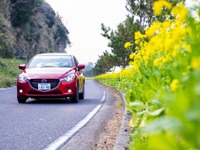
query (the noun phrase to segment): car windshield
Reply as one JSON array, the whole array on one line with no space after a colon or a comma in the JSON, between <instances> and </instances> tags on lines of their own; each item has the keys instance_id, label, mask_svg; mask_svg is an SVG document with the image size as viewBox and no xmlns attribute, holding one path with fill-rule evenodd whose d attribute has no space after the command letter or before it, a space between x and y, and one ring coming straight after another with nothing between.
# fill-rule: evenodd
<instances>
[{"instance_id":1,"label":"car windshield","mask_svg":"<svg viewBox=\"0 0 200 150\"><path fill-rule=\"evenodd\" d=\"M66 67L72 67L72 61L70 56L49 56L51 55L46 56L38 55L39 56L35 56L28 65L28 68L38 68L53 67L59 68Z\"/></svg>"}]
</instances>

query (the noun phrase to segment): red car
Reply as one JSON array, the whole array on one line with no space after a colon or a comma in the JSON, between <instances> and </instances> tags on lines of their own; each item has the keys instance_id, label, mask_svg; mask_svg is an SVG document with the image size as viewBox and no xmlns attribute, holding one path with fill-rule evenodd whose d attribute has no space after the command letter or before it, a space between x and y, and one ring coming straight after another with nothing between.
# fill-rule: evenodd
<instances>
[{"instance_id":1,"label":"red car","mask_svg":"<svg viewBox=\"0 0 200 150\"><path fill-rule=\"evenodd\" d=\"M27 65L23 64L19 65L19 67L22 71L19 75L17 79L17 98L19 103L25 103L28 98L33 98L37 99L42 98L62 98L71 99L71 103L77 103L79 99L84 99L85 89L85 80L82 69L86 68L84 64L79 64L75 56L64 53L45 53L43 54L37 54L31 59Z\"/></svg>"}]
</instances>

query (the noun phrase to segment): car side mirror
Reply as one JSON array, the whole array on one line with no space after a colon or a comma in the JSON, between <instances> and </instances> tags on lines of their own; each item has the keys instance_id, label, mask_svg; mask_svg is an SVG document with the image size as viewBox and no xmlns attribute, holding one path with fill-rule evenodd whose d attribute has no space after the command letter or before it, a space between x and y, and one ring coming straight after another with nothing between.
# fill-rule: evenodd
<instances>
[{"instance_id":1,"label":"car side mirror","mask_svg":"<svg viewBox=\"0 0 200 150\"><path fill-rule=\"evenodd\" d=\"M24 70L26 68L26 64L20 64L19 67L19 69Z\"/></svg>"},{"instance_id":2,"label":"car side mirror","mask_svg":"<svg viewBox=\"0 0 200 150\"><path fill-rule=\"evenodd\" d=\"M78 70L84 69L85 67L85 65L83 64L79 64L78 66Z\"/></svg>"}]
</instances>

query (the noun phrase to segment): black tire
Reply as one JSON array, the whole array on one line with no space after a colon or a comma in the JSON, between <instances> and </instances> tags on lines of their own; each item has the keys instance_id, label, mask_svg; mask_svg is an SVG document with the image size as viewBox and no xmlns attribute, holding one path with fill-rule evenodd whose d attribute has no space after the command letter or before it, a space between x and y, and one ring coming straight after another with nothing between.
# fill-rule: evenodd
<instances>
[{"instance_id":1,"label":"black tire","mask_svg":"<svg viewBox=\"0 0 200 150\"><path fill-rule=\"evenodd\" d=\"M84 99L85 95L85 87L84 85L82 93L79 93L79 99Z\"/></svg>"},{"instance_id":2,"label":"black tire","mask_svg":"<svg viewBox=\"0 0 200 150\"><path fill-rule=\"evenodd\" d=\"M72 97L71 102L74 103L78 103L79 99L79 90L78 92L79 87L77 85L76 89L76 93L75 96Z\"/></svg>"},{"instance_id":3,"label":"black tire","mask_svg":"<svg viewBox=\"0 0 200 150\"><path fill-rule=\"evenodd\" d=\"M26 103L27 98L23 97L17 96L18 103Z\"/></svg>"}]
</instances>

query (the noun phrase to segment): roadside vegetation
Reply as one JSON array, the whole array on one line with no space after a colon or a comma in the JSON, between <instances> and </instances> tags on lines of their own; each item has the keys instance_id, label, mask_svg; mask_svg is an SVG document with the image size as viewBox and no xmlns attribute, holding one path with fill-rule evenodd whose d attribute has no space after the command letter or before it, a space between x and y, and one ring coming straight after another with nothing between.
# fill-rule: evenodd
<instances>
[{"instance_id":1,"label":"roadside vegetation","mask_svg":"<svg viewBox=\"0 0 200 150\"><path fill-rule=\"evenodd\" d=\"M129 125L132 130L130 137L129 149L140 150L142 149L147 150L158 149L167 150L171 149L175 150L192 149L200 149L200 133L199 129L200 119L200 54L199 48L200 44L199 40L200 36L200 8L198 3L195 7L189 9L185 7L184 3L178 3L175 5L167 1L163 0L153 2L154 14L158 19L154 19L144 31L139 30L134 32L132 36L134 38L124 42L124 46L127 52L130 52L129 59L129 67L118 73L101 74L95 77L95 79L105 84L116 88L126 93L126 99L128 103L125 108L131 113L132 117Z\"/></svg>"},{"instance_id":2,"label":"roadside vegetation","mask_svg":"<svg viewBox=\"0 0 200 150\"><path fill-rule=\"evenodd\" d=\"M0 88L10 87L16 84L17 79L18 75L19 74L21 70L18 67L19 64L26 63L25 61L16 59L10 59L0 58Z\"/></svg>"}]
</instances>

